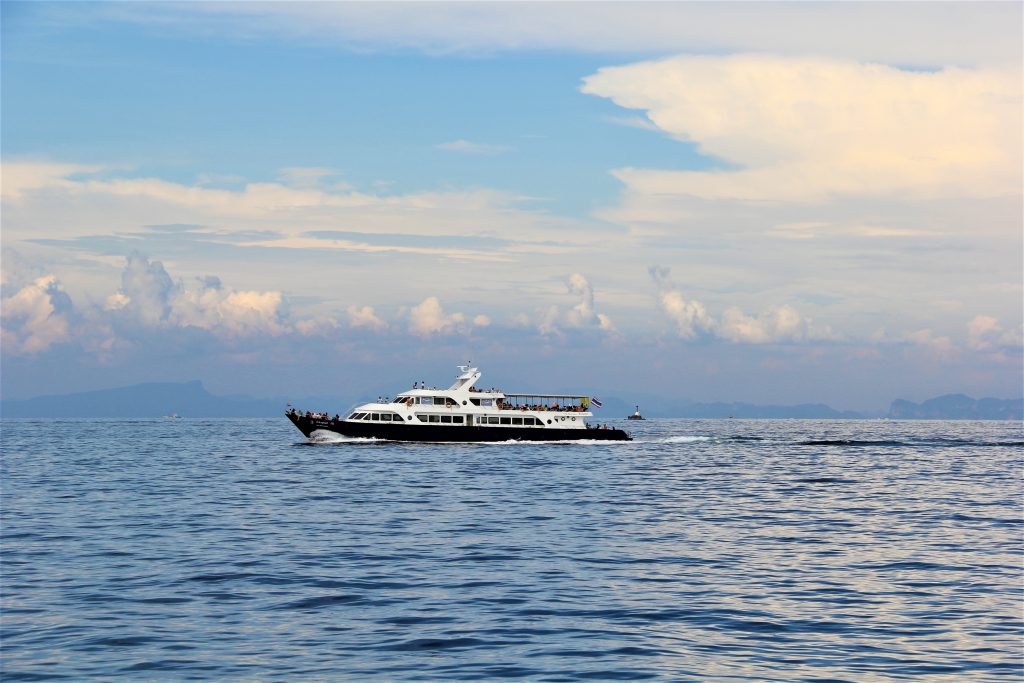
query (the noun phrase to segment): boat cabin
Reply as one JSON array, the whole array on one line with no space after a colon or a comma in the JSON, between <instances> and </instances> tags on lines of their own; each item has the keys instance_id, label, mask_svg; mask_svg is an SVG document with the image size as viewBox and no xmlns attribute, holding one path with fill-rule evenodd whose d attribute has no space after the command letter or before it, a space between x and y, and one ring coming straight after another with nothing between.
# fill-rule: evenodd
<instances>
[{"instance_id":1,"label":"boat cabin","mask_svg":"<svg viewBox=\"0 0 1024 683\"><path fill-rule=\"evenodd\" d=\"M400 393L393 399L358 406L344 421L395 422L413 424L544 428L549 427L587 429L585 418L591 417L589 396L558 394L521 394L507 393L494 389L478 389L475 385L482 375L477 367L459 366L460 373L448 389L417 387Z\"/></svg>"}]
</instances>

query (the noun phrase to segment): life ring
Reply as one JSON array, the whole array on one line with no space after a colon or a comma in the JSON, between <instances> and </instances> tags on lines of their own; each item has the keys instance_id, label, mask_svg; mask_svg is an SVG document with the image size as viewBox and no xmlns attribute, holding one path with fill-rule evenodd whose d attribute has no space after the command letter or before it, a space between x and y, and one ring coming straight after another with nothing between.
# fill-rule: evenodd
<instances>
[{"instance_id":1,"label":"life ring","mask_svg":"<svg viewBox=\"0 0 1024 683\"><path fill-rule=\"evenodd\" d=\"M573 416L571 418L572 421L575 421L577 417Z\"/></svg>"}]
</instances>

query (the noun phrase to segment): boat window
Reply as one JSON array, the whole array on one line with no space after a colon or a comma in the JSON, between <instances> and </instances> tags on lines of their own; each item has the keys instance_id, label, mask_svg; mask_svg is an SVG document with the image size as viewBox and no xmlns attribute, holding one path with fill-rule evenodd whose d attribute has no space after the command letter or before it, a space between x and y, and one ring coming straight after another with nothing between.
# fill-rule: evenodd
<instances>
[{"instance_id":1,"label":"boat window","mask_svg":"<svg viewBox=\"0 0 1024 683\"><path fill-rule=\"evenodd\" d=\"M392 414L388 413L382 413L381 416L381 420L384 421L391 421L392 419Z\"/></svg>"},{"instance_id":2,"label":"boat window","mask_svg":"<svg viewBox=\"0 0 1024 683\"><path fill-rule=\"evenodd\" d=\"M422 422L428 422L428 416L424 414L416 414L417 419Z\"/></svg>"},{"instance_id":3,"label":"boat window","mask_svg":"<svg viewBox=\"0 0 1024 683\"><path fill-rule=\"evenodd\" d=\"M532 426L536 424L535 418L531 417L526 417L524 418L523 418L525 426L526 425L528 425Z\"/></svg>"},{"instance_id":4,"label":"boat window","mask_svg":"<svg viewBox=\"0 0 1024 683\"><path fill-rule=\"evenodd\" d=\"M464 423L464 417L460 415L455 415L457 416L453 416L453 423L460 424Z\"/></svg>"},{"instance_id":5,"label":"boat window","mask_svg":"<svg viewBox=\"0 0 1024 683\"><path fill-rule=\"evenodd\" d=\"M479 399L480 403L479 404L484 407L492 407L493 403L493 399Z\"/></svg>"},{"instance_id":6,"label":"boat window","mask_svg":"<svg viewBox=\"0 0 1024 683\"><path fill-rule=\"evenodd\" d=\"M430 415L428 420L432 423L436 423L439 422L439 416L437 415Z\"/></svg>"},{"instance_id":7,"label":"boat window","mask_svg":"<svg viewBox=\"0 0 1024 683\"><path fill-rule=\"evenodd\" d=\"M448 415L444 415L440 416L440 422L443 423L451 423L452 421L452 416Z\"/></svg>"},{"instance_id":8,"label":"boat window","mask_svg":"<svg viewBox=\"0 0 1024 683\"><path fill-rule=\"evenodd\" d=\"M523 423L523 419L525 418L517 417L513 417L515 418L511 418L511 423L514 425L522 425Z\"/></svg>"},{"instance_id":9,"label":"boat window","mask_svg":"<svg viewBox=\"0 0 1024 683\"><path fill-rule=\"evenodd\" d=\"M476 398L470 398L470 401L473 405L480 406L480 399Z\"/></svg>"},{"instance_id":10,"label":"boat window","mask_svg":"<svg viewBox=\"0 0 1024 683\"><path fill-rule=\"evenodd\" d=\"M492 416L488 418L489 424L499 424L500 421L498 417L494 416Z\"/></svg>"},{"instance_id":11,"label":"boat window","mask_svg":"<svg viewBox=\"0 0 1024 683\"><path fill-rule=\"evenodd\" d=\"M380 420L380 414L378 413L372 413L370 419L373 420Z\"/></svg>"},{"instance_id":12,"label":"boat window","mask_svg":"<svg viewBox=\"0 0 1024 683\"><path fill-rule=\"evenodd\" d=\"M508 417L501 417L500 420L500 424L502 424L506 425L511 424L511 419Z\"/></svg>"},{"instance_id":13,"label":"boat window","mask_svg":"<svg viewBox=\"0 0 1024 683\"><path fill-rule=\"evenodd\" d=\"M433 397L427 396L425 396L420 398L420 403L423 405L432 405L433 403Z\"/></svg>"}]
</instances>

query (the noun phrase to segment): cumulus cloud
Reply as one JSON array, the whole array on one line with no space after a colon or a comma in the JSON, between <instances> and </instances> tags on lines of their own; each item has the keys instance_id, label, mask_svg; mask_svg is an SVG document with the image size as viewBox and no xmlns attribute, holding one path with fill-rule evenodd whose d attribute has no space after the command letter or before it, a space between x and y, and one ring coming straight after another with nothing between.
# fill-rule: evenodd
<instances>
[{"instance_id":1,"label":"cumulus cloud","mask_svg":"<svg viewBox=\"0 0 1024 683\"><path fill-rule=\"evenodd\" d=\"M679 336L685 339L691 339L714 328L714 323L703 304L699 301L685 299L681 291L673 289L659 293L659 302L663 310L676 326Z\"/></svg>"},{"instance_id":2,"label":"cumulus cloud","mask_svg":"<svg viewBox=\"0 0 1024 683\"><path fill-rule=\"evenodd\" d=\"M651 266L649 273L657 288L658 301L662 310L675 326L679 336L684 339L692 339L702 336L713 336L723 340L737 343L756 344L795 342L836 339L837 335L827 326L817 325L788 305L783 305L752 316L735 307L725 310L720 318L713 317L702 302L694 299L686 299L682 291L671 281L669 268Z\"/></svg>"},{"instance_id":3,"label":"cumulus cloud","mask_svg":"<svg viewBox=\"0 0 1024 683\"><path fill-rule=\"evenodd\" d=\"M17 291L13 296L3 299L0 314L2 322L2 341L5 352L15 355L36 354L45 351L53 345L70 340L72 305L70 298L54 275L48 275L39 278Z\"/></svg>"},{"instance_id":4,"label":"cumulus cloud","mask_svg":"<svg viewBox=\"0 0 1024 683\"><path fill-rule=\"evenodd\" d=\"M583 92L608 98L624 108L644 110L649 120L677 140L696 143L702 153L739 165L739 170L675 171L626 168L614 172L630 191L646 195L686 195L716 200L775 201L819 201L833 196L982 197L1017 194L1021 186L1021 83L1018 71L991 68L908 71L881 65L831 59L752 55L686 56L602 69L584 80Z\"/></svg>"},{"instance_id":5,"label":"cumulus cloud","mask_svg":"<svg viewBox=\"0 0 1024 683\"><path fill-rule=\"evenodd\" d=\"M347 312L349 319L349 324L353 327L362 327L376 331L382 331L388 328L387 323L377 316L373 308L369 306L365 306L359 307L355 305L351 305L347 307Z\"/></svg>"},{"instance_id":6,"label":"cumulus cloud","mask_svg":"<svg viewBox=\"0 0 1024 683\"><path fill-rule=\"evenodd\" d=\"M122 275L122 285L119 292L107 299L107 309L121 312L144 326L153 327L193 327L207 330L220 336L244 336L254 334L279 335L293 330L285 321L286 312L282 293L275 291L240 291L223 288L218 278L200 278L194 287L189 288L183 282L173 280L160 261L151 261L145 256L136 252L128 256Z\"/></svg>"},{"instance_id":7,"label":"cumulus cloud","mask_svg":"<svg viewBox=\"0 0 1024 683\"><path fill-rule=\"evenodd\" d=\"M977 351L997 351L1009 347L1020 347L1024 341L1021 330L1006 330L995 317L984 315L978 315L968 322L967 327L968 332L967 345L970 349Z\"/></svg>"},{"instance_id":8,"label":"cumulus cloud","mask_svg":"<svg viewBox=\"0 0 1024 683\"><path fill-rule=\"evenodd\" d=\"M421 336L427 336L455 331L464 330L465 315L461 313L446 314L438 298L431 296L417 306L411 309L409 328L412 333Z\"/></svg>"},{"instance_id":9,"label":"cumulus cloud","mask_svg":"<svg viewBox=\"0 0 1024 683\"><path fill-rule=\"evenodd\" d=\"M949 361L959 350L949 336L937 334L928 328L915 331L905 335L904 340L918 346L925 348L935 360Z\"/></svg>"},{"instance_id":10,"label":"cumulus cloud","mask_svg":"<svg viewBox=\"0 0 1024 683\"><path fill-rule=\"evenodd\" d=\"M614 335L617 331L609 316L595 310L593 287L584 275L577 272L570 275L566 283L567 292L578 298L577 302L564 313L558 306L552 305L543 314L537 326L538 332L545 336L563 336L562 326L574 329L596 328Z\"/></svg>"},{"instance_id":11,"label":"cumulus cloud","mask_svg":"<svg viewBox=\"0 0 1024 683\"><path fill-rule=\"evenodd\" d=\"M760 344L774 342L800 342L812 339L827 339L835 337L829 328L814 327L810 320L802 316L792 307L784 305L764 312L756 316L750 316L735 307L726 310L716 328L717 335L729 341L745 343Z\"/></svg>"}]
</instances>

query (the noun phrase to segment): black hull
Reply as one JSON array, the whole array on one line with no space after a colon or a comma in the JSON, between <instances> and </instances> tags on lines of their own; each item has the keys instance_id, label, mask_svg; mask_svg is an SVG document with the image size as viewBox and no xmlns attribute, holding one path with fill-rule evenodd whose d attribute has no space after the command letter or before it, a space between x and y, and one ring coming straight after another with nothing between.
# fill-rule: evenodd
<instances>
[{"instance_id":1,"label":"black hull","mask_svg":"<svg viewBox=\"0 0 1024 683\"><path fill-rule=\"evenodd\" d=\"M626 441L633 440L625 431L618 429L572 429L535 427L438 425L396 424L387 424L372 422L350 422L305 416L297 413L285 413L307 439L315 431L327 431L348 437L417 442L502 442L511 440L532 441L576 441L581 440Z\"/></svg>"}]
</instances>

